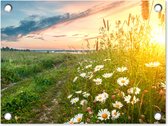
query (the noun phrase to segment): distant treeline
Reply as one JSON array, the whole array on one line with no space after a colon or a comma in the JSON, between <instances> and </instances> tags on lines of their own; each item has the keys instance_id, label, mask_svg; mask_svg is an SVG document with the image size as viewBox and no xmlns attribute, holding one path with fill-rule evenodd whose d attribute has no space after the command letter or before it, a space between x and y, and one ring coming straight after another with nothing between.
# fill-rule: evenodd
<instances>
[{"instance_id":1,"label":"distant treeline","mask_svg":"<svg viewBox=\"0 0 168 126\"><path fill-rule=\"evenodd\" d=\"M6 47L2 47L1 50L2 51L23 51L30 52L30 50L28 49L18 49Z\"/></svg>"},{"instance_id":2,"label":"distant treeline","mask_svg":"<svg viewBox=\"0 0 168 126\"><path fill-rule=\"evenodd\" d=\"M71 53L80 52L78 53L83 52L87 52L94 51L96 50L62 50L64 49L60 50L37 50L23 49L18 49L7 47L3 47L2 46L1 51L18 51L31 52L37 52L50 53Z\"/></svg>"}]
</instances>

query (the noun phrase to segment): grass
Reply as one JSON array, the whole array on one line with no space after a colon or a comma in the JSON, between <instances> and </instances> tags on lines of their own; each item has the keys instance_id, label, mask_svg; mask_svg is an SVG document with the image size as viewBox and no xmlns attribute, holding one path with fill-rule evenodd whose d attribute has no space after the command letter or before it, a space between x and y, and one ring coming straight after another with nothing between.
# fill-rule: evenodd
<instances>
[{"instance_id":1,"label":"grass","mask_svg":"<svg viewBox=\"0 0 168 126\"><path fill-rule=\"evenodd\" d=\"M54 68L56 64L57 65L62 64L60 63L64 62L64 59L66 59L66 54L65 56L59 55L61 54L54 55L47 53L41 53L23 52L17 52L13 53L4 51L3 53L2 51L2 58L1 60L2 64L1 68L2 74L2 88L4 88L8 86L9 84L14 83L15 83L30 76L34 75L43 71L44 70L52 68Z\"/></svg>"},{"instance_id":2,"label":"grass","mask_svg":"<svg viewBox=\"0 0 168 126\"><path fill-rule=\"evenodd\" d=\"M43 109L42 107L44 103L51 103L52 97L48 99L49 95L48 97L48 94L54 95L50 93L50 90L54 88L56 92L56 90L63 86L62 81L64 81L67 70L72 65L75 63L72 59L76 59L75 55L68 54L70 55L64 54L50 54L50 56L59 58L57 62L56 59L51 70L49 67L48 69L44 68L42 71L37 74L33 73L33 74L25 78L22 78L22 80L18 82L14 85L8 88L2 92L2 113L1 118L3 123L7 122L8 123L25 123L28 121L34 120L34 118L40 113L38 112L43 113ZM3 117L5 113L10 112L14 118L10 121L6 121ZM21 57L19 56L24 54L21 53L13 52L12 51L13 55L15 53L15 58ZM35 52L36 57L42 58L41 57L42 55L47 56L43 54L36 54ZM58 85L61 87L57 87L57 83L61 83ZM10 52L1 52L4 53L9 53L10 55ZM26 56L27 52L23 55ZM32 53L28 54L32 55ZM30 110L34 110L30 112ZM38 119L40 120L40 116ZM14 119L17 118L18 116L18 119Z\"/></svg>"},{"instance_id":3,"label":"grass","mask_svg":"<svg viewBox=\"0 0 168 126\"><path fill-rule=\"evenodd\" d=\"M165 83L166 79L165 47L156 41L151 39L150 33L152 29L148 21L143 21L137 16L133 16L130 14L127 21L126 19L124 22L116 21L116 29L111 30L109 21L103 20L104 25L101 29L101 33L103 37L97 38L97 51L84 54L75 55L69 54L54 54L22 52L2 52L2 87L8 87L8 84L16 82L17 84L8 88L2 92L2 113L1 117L2 123L157 123L165 123L166 107ZM12 113L13 116L12 120L8 121L4 120L3 115L8 112ZM158 120L154 118L155 113L161 113L162 118Z\"/></svg>"}]
</instances>

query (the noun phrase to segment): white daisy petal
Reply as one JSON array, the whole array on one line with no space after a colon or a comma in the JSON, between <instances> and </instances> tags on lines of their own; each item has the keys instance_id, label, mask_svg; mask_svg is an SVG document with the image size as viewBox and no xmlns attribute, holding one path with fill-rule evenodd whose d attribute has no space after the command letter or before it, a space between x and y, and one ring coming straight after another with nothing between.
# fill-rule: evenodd
<instances>
[{"instance_id":1,"label":"white daisy petal","mask_svg":"<svg viewBox=\"0 0 168 126\"><path fill-rule=\"evenodd\" d=\"M112 120L118 119L120 117L120 113L115 110L112 110L111 115L112 116Z\"/></svg>"},{"instance_id":2,"label":"white daisy petal","mask_svg":"<svg viewBox=\"0 0 168 126\"><path fill-rule=\"evenodd\" d=\"M103 84L102 83L102 79L98 78L97 79L93 79L93 80L96 84L97 85Z\"/></svg>"},{"instance_id":3,"label":"white daisy petal","mask_svg":"<svg viewBox=\"0 0 168 126\"><path fill-rule=\"evenodd\" d=\"M71 98L71 102L70 100L71 104L74 104L78 102L79 100L79 98L77 97L72 99Z\"/></svg>"},{"instance_id":4,"label":"white daisy petal","mask_svg":"<svg viewBox=\"0 0 168 126\"><path fill-rule=\"evenodd\" d=\"M102 120L106 120L110 118L110 112L106 109L103 109L99 110L97 117L98 115L98 119Z\"/></svg>"},{"instance_id":5,"label":"white daisy petal","mask_svg":"<svg viewBox=\"0 0 168 126\"><path fill-rule=\"evenodd\" d=\"M129 79L126 77L121 77L117 79L117 83L121 86L127 86L129 83Z\"/></svg>"}]
</instances>

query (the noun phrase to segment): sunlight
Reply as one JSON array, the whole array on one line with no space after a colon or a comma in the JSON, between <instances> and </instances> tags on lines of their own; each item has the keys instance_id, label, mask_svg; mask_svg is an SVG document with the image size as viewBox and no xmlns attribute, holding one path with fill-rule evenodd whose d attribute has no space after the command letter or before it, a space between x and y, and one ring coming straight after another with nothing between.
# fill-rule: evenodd
<instances>
[{"instance_id":1,"label":"sunlight","mask_svg":"<svg viewBox=\"0 0 168 126\"><path fill-rule=\"evenodd\" d=\"M151 42L154 43L165 44L165 36L163 28L160 26L154 26L151 32Z\"/></svg>"}]
</instances>

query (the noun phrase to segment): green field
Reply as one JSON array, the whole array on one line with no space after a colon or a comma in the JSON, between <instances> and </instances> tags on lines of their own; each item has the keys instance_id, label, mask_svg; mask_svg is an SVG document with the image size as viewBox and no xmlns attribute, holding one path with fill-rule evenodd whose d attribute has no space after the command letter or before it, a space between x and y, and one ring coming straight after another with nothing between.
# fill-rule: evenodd
<instances>
[{"instance_id":1,"label":"green field","mask_svg":"<svg viewBox=\"0 0 168 126\"><path fill-rule=\"evenodd\" d=\"M120 58L120 53L114 55L113 51L107 50L106 51L102 51L85 54L66 54L19 52L2 52L2 89L7 86L8 88L2 92L2 123L64 123L71 119L75 115L79 113L85 114L82 121L89 123L102 123L97 120L97 114L100 109L114 109L112 105L115 101L122 101L124 106L119 112L123 113L118 120L113 121L113 123L129 123L134 122L138 123L141 116L144 118L144 122L148 123L152 123L155 121L153 117L154 113L159 111L165 114L165 96L163 87L160 86L160 82L164 83L165 79L165 65L162 65L157 68L148 68L143 65L151 59L145 54L142 60L141 58L132 59L131 54L125 53ZM122 97L123 92L126 96L127 90L132 87L139 87L141 91L136 97L140 100L135 104L133 105L125 103ZM95 97L104 92L108 93L107 103L95 102ZM74 98L77 97L81 100L86 99L88 103L82 106L79 101L75 104L71 104L70 99L66 98L72 94ZM129 78L129 82L128 86L119 86L116 79L120 77L125 77ZM9 121L4 120L3 115L8 112L11 112L13 118ZM116 69L121 66L125 66L129 69L124 72L117 72ZM102 78L103 83L97 86L93 80L97 78ZM105 65L102 70L94 72L96 65ZM113 76L109 78L104 78L101 76L105 73L113 73ZM91 95L87 98L83 97L80 91L89 93ZM157 58L161 64L165 64L165 61L162 61L163 57L158 56ZM90 116L87 110L90 106L93 112ZM111 121L102 121L105 123L111 123ZM12 82L17 84L9 86ZM82 76L82 73L86 73L87 75ZM75 77L79 78L73 82ZM139 53L135 55L139 58ZM79 95L76 91L79 91Z\"/></svg>"}]
</instances>

